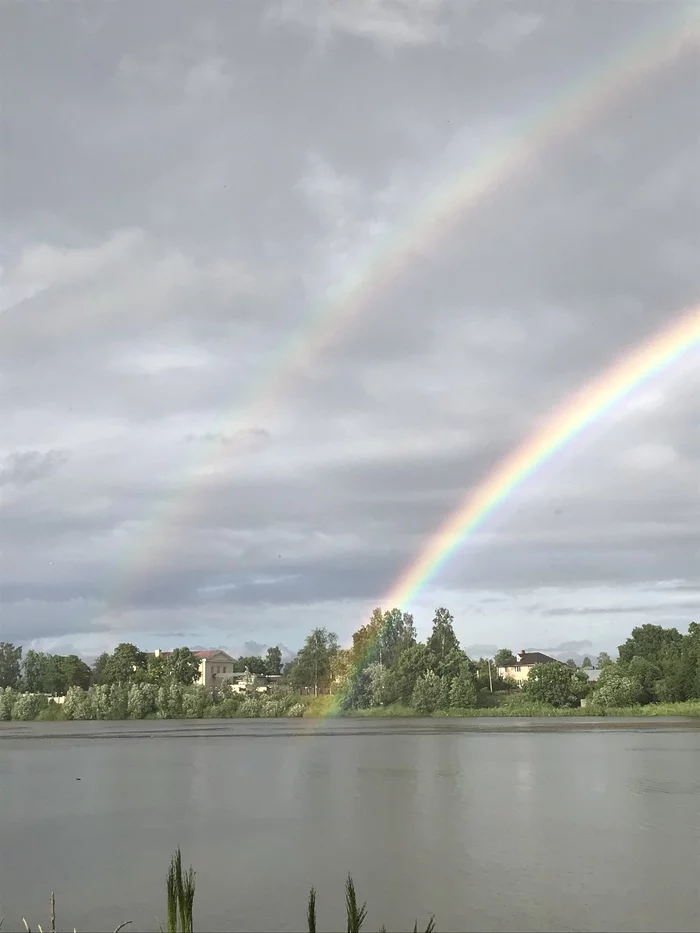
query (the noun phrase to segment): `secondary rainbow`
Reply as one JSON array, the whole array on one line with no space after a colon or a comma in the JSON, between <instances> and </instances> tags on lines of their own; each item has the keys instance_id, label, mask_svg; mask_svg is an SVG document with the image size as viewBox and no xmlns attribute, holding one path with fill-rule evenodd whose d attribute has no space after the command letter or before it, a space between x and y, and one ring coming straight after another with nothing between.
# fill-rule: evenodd
<instances>
[{"instance_id":1,"label":"secondary rainbow","mask_svg":"<svg viewBox=\"0 0 700 933\"><path fill-rule=\"evenodd\" d=\"M657 69L672 61L697 39L700 8L669 4L669 12L579 75L577 79L522 116L512 133L494 148L480 156L438 189L417 211L360 260L342 282L328 292L323 303L307 317L235 405L220 427L223 432L253 425L286 399L294 377L306 371L328 344L338 339L344 326L350 323L410 266L412 254L430 247L495 191L525 170L537 153L585 126L600 112L621 99ZM205 463L213 474L221 447L214 441L169 479L168 492L147 519L143 543L131 551L116 591L108 601L113 606L124 602L140 576L153 572L158 552L163 560L166 542L198 511L197 482L201 483L201 496L207 493L200 474Z\"/></svg>"},{"instance_id":2,"label":"secondary rainbow","mask_svg":"<svg viewBox=\"0 0 700 933\"><path fill-rule=\"evenodd\" d=\"M624 399L658 373L700 345L700 304L620 359L557 408L527 440L497 464L491 472L469 492L456 509L430 538L417 557L402 574L381 602L383 608L406 607L495 510L508 499L539 469L594 422L603 417ZM337 703L324 715L332 715L338 711ZM359 659L356 668L361 668L363 659Z\"/></svg>"}]
</instances>

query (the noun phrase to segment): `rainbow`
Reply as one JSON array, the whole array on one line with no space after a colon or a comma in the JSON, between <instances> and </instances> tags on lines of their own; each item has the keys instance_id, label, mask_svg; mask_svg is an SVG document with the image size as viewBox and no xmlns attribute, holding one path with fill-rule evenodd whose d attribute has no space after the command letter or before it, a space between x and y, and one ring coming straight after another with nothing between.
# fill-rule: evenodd
<instances>
[{"instance_id":1,"label":"rainbow","mask_svg":"<svg viewBox=\"0 0 700 933\"><path fill-rule=\"evenodd\" d=\"M415 559L401 575L381 603L387 608L406 606L499 506L516 492L530 476L594 422L603 417L628 396L655 375L687 354L691 349L700 345L700 304L683 314L671 324L625 355L557 408L529 438L495 466L493 470L469 492L457 508L431 537ZM364 658L358 660L356 670L361 669ZM326 715L337 712L336 704Z\"/></svg>"},{"instance_id":2,"label":"rainbow","mask_svg":"<svg viewBox=\"0 0 700 933\"><path fill-rule=\"evenodd\" d=\"M444 185L409 219L357 262L345 279L327 294L323 303L308 316L236 404L236 410L228 418L224 430L257 423L287 396L294 379L305 372L324 349L341 335L343 327L372 305L385 289L410 267L412 254L428 248L503 185L524 172L538 153L584 127L602 110L620 100L657 69L672 61L697 39L700 8L669 4L668 13L578 76L574 81L543 104L524 114L508 137L473 161ZM120 605L137 585L138 576L153 570L155 553L167 551L164 544L198 508L195 491L198 479L205 495L206 483L201 473L214 474L218 447L215 440L196 459L196 463L171 478L167 493L145 524L143 546L131 550L118 592L108 603Z\"/></svg>"}]
</instances>

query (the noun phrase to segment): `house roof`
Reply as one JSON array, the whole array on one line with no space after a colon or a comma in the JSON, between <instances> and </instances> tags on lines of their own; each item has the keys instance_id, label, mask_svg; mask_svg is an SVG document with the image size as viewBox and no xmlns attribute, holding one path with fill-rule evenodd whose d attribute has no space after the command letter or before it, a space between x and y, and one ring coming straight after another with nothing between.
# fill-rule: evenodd
<instances>
[{"instance_id":1,"label":"house roof","mask_svg":"<svg viewBox=\"0 0 700 933\"><path fill-rule=\"evenodd\" d=\"M532 652L520 651L518 657L512 656L506 660L504 664L498 666L502 667L531 666L536 664L557 662L558 660L540 652Z\"/></svg>"},{"instance_id":2,"label":"house roof","mask_svg":"<svg viewBox=\"0 0 700 933\"><path fill-rule=\"evenodd\" d=\"M192 654L201 659L208 660L215 658L219 658L223 661L230 662L234 662L234 659L223 650L215 649L214 650L210 649L202 650L192 650ZM160 651L160 655L163 657L168 657L173 653L170 651ZM156 652L148 652L148 655L154 656Z\"/></svg>"}]
</instances>

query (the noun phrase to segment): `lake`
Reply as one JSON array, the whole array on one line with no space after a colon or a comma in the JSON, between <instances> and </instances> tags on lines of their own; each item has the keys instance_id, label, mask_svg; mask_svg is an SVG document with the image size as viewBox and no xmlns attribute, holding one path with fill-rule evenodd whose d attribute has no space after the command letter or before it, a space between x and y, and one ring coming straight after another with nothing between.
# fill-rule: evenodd
<instances>
[{"instance_id":1,"label":"lake","mask_svg":"<svg viewBox=\"0 0 700 933\"><path fill-rule=\"evenodd\" d=\"M412 930L415 917L423 929L434 912L437 931L700 931L700 721L665 720L364 719L33 723L0 723L0 916L6 916L3 931L21 929L21 917L47 928L49 892L56 890L58 929L111 930L126 919L134 922L127 930L158 930L156 917L165 925L165 876L172 851L180 844L184 863L196 869L195 929L201 931L298 931L304 929L307 889L316 885L319 929L344 930L344 880L352 872L360 900L368 903L367 929Z\"/></svg>"}]
</instances>

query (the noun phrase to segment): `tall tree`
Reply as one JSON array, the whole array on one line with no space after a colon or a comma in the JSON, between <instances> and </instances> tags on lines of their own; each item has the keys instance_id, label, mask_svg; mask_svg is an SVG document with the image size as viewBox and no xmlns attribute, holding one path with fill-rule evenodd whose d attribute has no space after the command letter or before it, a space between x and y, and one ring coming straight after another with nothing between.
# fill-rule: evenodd
<instances>
[{"instance_id":1,"label":"tall tree","mask_svg":"<svg viewBox=\"0 0 700 933\"><path fill-rule=\"evenodd\" d=\"M268 648L265 660L265 672L270 675L278 675L281 673L282 663L282 653L279 646L273 646Z\"/></svg>"},{"instance_id":2,"label":"tall tree","mask_svg":"<svg viewBox=\"0 0 700 933\"><path fill-rule=\"evenodd\" d=\"M614 663L610 655L606 652L601 652L597 658L596 664L597 668L602 670L605 667Z\"/></svg>"},{"instance_id":3,"label":"tall tree","mask_svg":"<svg viewBox=\"0 0 700 933\"><path fill-rule=\"evenodd\" d=\"M453 625L454 619L446 608L438 608L435 613L431 634L428 639L426 645L428 649L439 661L445 658L452 650L460 648L459 642L454 631Z\"/></svg>"},{"instance_id":4,"label":"tall tree","mask_svg":"<svg viewBox=\"0 0 700 933\"><path fill-rule=\"evenodd\" d=\"M659 625L645 624L633 629L631 634L623 645L618 646L619 659L624 662L631 662L634 656L643 658L653 663L658 663L667 649L681 644L684 636L675 628L665 628Z\"/></svg>"},{"instance_id":5,"label":"tall tree","mask_svg":"<svg viewBox=\"0 0 700 933\"><path fill-rule=\"evenodd\" d=\"M338 636L324 628L315 628L306 639L305 643L298 653L291 675L293 686L298 687L308 687L313 686L315 694L330 682L333 661L339 650Z\"/></svg>"},{"instance_id":6,"label":"tall tree","mask_svg":"<svg viewBox=\"0 0 700 933\"><path fill-rule=\"evenodd\" d=\"M76 686L86 690L91 685L92 679L92 673L90 668L85 661L74 654L61 657L60 665L63 677L64 693L72 686Z\"/></svg>"},{"instance_id":7,"label":"tall tree","mask_svg":"<svg viewBox=\"0 0 700 933\"><path fill-rule=\"evenodd\" d=\"M21 681L23 690L29 693L41 693L46 692L45 686L46 676L47 656L42 652L38 652L33 649L29 649L24 657L22 664L22 672Z\"/></svg>"},{"instance_id":8,"label":"tall tree","mask_svg":"<svg viewBox=\"0 0 700 933\"><path fill-rule=\"evenodd\" d=\"M494 666L499 667L506 666L507 662L514 656L512 651L506 648L502 648L497 651L494 657Z\"/></svg>"},{"instance_id":9,"label":"tall tree","mask_svg":"<svg viewBox=\"0 0 700 933\"><path fill-rule=\"evenodd\" d=\"M200 658L195 655L188 647L176 647L166 659L166 670L168 679L172 682L186 686L192 685L198 679L200 671L201 663Z\"/></svg>"},{"instance_id":10,"label":"tall tree","mask_svg":"<svg viewBox=\"0 0 700 933\"><path fill-rule=\"evenodd\" d=\"M21 671L22 648L9 642L0 642L0 687L7 687L16 688L20 685Z\"/></svg>"},{"instance_id":11,"label":"tall tree","mask_svg":"<svg viewBox=\"0 0 700 933\"><path fill-rule=\"evenodd\" d=\"M248 669L251 674L261 675L266 673L266 662L261 656L239 656L235 661L233 667L235 672L242 672Z\"/></svg>"},{"instance_id":12,"label":"tall tree","mask_svg":"<svg viewBox=\"0 0 700 933\"><path fill-rule=\"evenodd\" d=\"M125 684L139 682L146 679L147 665L147 655L131 643L120 643L101 665L100 674L100 682L104 684Z\"/></svg>"}]
</instances>

